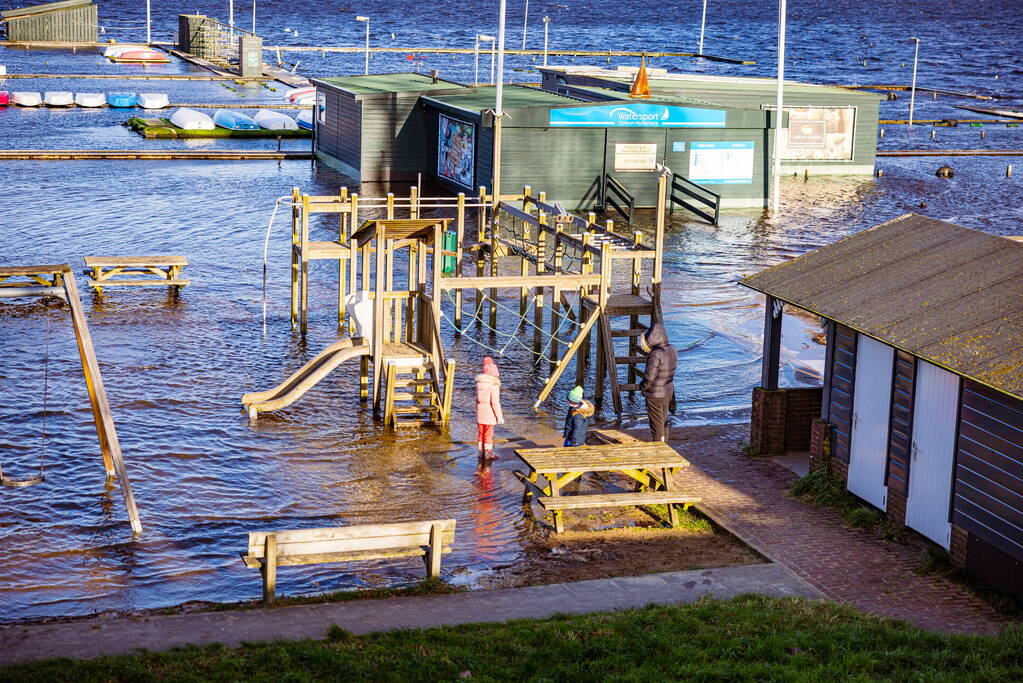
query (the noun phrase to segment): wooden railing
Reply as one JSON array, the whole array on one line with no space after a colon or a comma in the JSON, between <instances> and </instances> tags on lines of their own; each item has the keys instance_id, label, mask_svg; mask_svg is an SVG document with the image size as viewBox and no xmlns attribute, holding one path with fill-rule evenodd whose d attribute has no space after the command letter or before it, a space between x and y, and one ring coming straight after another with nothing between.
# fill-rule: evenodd
<instances>
[{"instance_id":1,"label":"wooden railing","mask_svg":"<svg viewBox=\"0 0 1023 683\"><path fill-rule=\"evenodd\" d=\"M628 224L632 225L635 209L635 199L624 185L610 174L606 174L602 183L601 200L601 210L606 213L609 208L613 208L621 215L626 218Z\"/></svg>"},{"instance_id":2,"label":"wooden railing","mask_svg":"<svg viewBox=\"0 0 1023 683\"><path fill-rule=\"evenodd\" d=\"M669 212L673 213L676 203L714 225L719 223L720 195L703 186L693 182L681 175L673 173L668 200ZM708 208L711 213L696 204ZM694 200L695 204L691 202L686 198Z\"/></svg>"}]
</instances>

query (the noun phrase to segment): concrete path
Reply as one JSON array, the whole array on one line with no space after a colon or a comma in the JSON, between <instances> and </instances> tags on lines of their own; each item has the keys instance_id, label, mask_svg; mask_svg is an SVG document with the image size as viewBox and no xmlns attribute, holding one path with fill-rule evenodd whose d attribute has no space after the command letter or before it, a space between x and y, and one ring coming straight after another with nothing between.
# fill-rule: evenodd
<instances>
[{"instance_id":1,"label":"concrete path","mask_svg":"<svg viewBox=\"0 0 1023 683\"><path fill-rule=\"evenodd\" d=\"M471 623L500 622L515 619L548 617L558 613L589 613L655 605L687 604L705 596L727 598L750 592L780 597L797 595L821 599L821 593L778 564L766 564L653 574L644 576L592 580L570 583L433 596L372 599L277 608L130 618L106 621L90 620L58 624L13 626L0 629L0 665L58 657L84 659L135 652L140 649L158 651L190 644L201 646L216 643L234 647L246 642L324 638L329 627L334 624L357 634L408 628L424 628Z\"/></svg>"}]
</instances>

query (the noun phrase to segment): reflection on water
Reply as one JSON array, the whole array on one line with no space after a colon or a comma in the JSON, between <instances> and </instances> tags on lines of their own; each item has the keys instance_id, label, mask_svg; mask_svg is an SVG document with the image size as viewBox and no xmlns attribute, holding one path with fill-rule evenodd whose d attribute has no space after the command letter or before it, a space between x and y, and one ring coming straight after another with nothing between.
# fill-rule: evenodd
<instances>
[{"instance_id":1,"label":"reflection on water","mask_svg":"<svg viewBox=\"0 0 1023 683\"><path fill-rule=\"evenodd\" d=\"M249 530L455 517L458 542L443 566L466 581L521 557L536 530L522 517L519 486L506 459L479 471L474 446L473 375L497 338L478 328L457 339L445 329L445 346L458 363L451 430L385 433L356 395L356 367L344 365L291 408L250 424L240 410L241 393L272 387L337 337L332 324L335 274L329 264L312 263L310 335L304 342L289 330L287 217L281 214L271 236L268 334L262 337L262 242L273 199L297 186L312 193L329 194L350 182L325 167L303 162L266 163L22 162L0 165L5 200L0 205L0 263L80 263L85 255L180 253L188 256L190 285L176 299L158 289L109 291L103 301L86 292L83 299L146 533L131 541L118 490L106 485L67 309L38 302L0 301L0 392L0 459L11 476L30 476L43 455L48 479L34 488L0 490L0 620L150 607L196 600L234 600L259 596L258 574L243 567L237 555ZM680 352L677 425L747 420L750 391L760 378L760 297L734 284L742 276L912 210L1000 234L1021 233L1020 177L1005 178L1005 162L992 158L881 159L884 178L784 179L782 215L769 219L756 211L726 211L717 228L674 214L668 230L664 306L669 331ZM795 35L796 76L852 80L861 49L884 58L868 70L870 80L906 81L896 44L849 20L860 3L828 3L829 20L811 10L796 20L830 39L812 48L806 35ZM4 147L140 146L109 112L0 110ZM547 374L513 344L499 361L508 423L497 435L507 438L557 431L564 408L557 390L538 416L529 409ZM930 62L928 78L949 88L1018 88L1019 55L958 29L941 35L967 56L953 65ZM422 564L411 561L287 569L278 577L284 594L407 581L422 576ZM749 22L715 27L715 52L752 54L769 74L771 12L754 3L726 3ZM984 17L942 12L923 3L901 3L883 37L918 31L920 21L941 34L949 22L978 21L993 35L1007 30L1006 3L986 3ZM784 383L805 381L824 350L810 339L819 327L811 317L787 316L784 337ZM891 129L883 142L891 148L981 146L976 128L942 129L936 142L923 130ZM430 43L471 36L460 10L441 4ZM572 10L555 21L597 21L592 31L574 33L585 48L619 32L600 13ZM634 28L654 44L677 29L664 27L661 6L637 8ZM65 73L93 70L95 56L62 54L44 68ZM151 86L204 98L240 96L214 84ZM0 61L19 71L40 70L39 54L0 50ZM990 127L985 146L1019 147L1018 129ZM341 56L307 59L323 71L350 70ZM955 110L942 99L920 103L927 116ZM330 239L337 222L313 223L313 239ZM302 30L310 41L334 31L333 22ZM996 53L1006 77L994 82L986 60ZM643 415L642 400L625 400L628 422ZM954 180L935 179L933 170L943 163L954 165ZM381 70L398 67L397 57L380 57ZM903 100L882 104L894 118ZM33 89L58 89L57 79ZM464 57L450 68L467 69ZM649 213L638 227L650 230Z\"/></svg>"}]
</instances>

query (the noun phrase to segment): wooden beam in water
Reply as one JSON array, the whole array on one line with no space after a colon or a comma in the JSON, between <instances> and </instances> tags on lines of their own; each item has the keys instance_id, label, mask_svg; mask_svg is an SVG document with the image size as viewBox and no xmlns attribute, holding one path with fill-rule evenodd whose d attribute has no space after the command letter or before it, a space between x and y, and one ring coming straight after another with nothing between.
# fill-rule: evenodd
<instances>
[{"instance_id":1,"label":"wooden beam in water","mask_svg":"<svg viewBox=\"0 0 1023 683\"><path fill-rule=\"evenodd\" d=\"M210 160L217 161L232 160L236 161L249 160L312 160L314 154L310 151L271 151L255 150L251 151L241 150L170 150L166 151L154 150L0 150L0 160L172 160Z\"/></svg>"}]
</instances>

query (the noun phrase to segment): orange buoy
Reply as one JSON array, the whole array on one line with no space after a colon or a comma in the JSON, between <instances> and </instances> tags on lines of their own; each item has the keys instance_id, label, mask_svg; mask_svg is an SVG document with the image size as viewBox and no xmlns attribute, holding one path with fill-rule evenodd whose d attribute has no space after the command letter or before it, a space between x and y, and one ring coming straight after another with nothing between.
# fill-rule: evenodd
<instances>
[{"instance_id":1,"label":"orange buoy","mask_svg":"<svg viewBox=\"0 0 1023 683\"><path fill-rule=\"evenodd\" d=\"M631 98L639 98L646 99L651 97L650 89L647 76L645 64L645 54L642 59L641 66L637 74L629 94Z\"/></svg>"}]
</instances>

